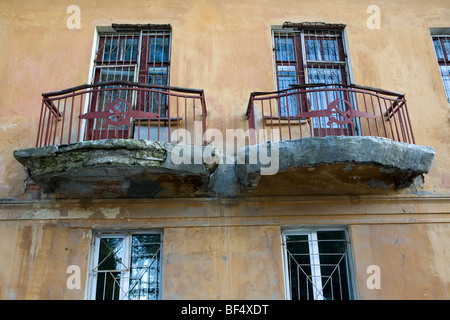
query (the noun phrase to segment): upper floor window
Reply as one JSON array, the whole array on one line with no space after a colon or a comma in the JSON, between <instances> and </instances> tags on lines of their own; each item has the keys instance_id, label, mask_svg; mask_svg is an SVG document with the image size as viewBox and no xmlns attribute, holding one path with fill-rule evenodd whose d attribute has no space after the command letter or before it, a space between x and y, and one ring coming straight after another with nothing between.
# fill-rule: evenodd
<instances>
[{"instance_id":1,"label":"upper floor window","mask_svg":"<svg viewBox=\"0 0 450 320\"><path fill-rule=\"evenodd\" d=\"M283 238L286 293L288 299L299 300L348 300L354 298L350 255L350 247L347 232L343 229L328 229L306 230L300 229L298 230L285 230L283 233Z\"/></svg>"},{"instance_id":2,"label":"upper floor window","mask_svg":"<svg viewBox=\"0 0 450 320\"><path fill-rule=\"evenodd\" d=\"M435 50L439 66L440 71L444 84L445 91L447 96L447 100L448 100L450 104L450 35L434 35L432 37Z\"/></svg>"},{"instance_id":3,"label":"upper floor window","mask_svg":"<svg viewBox=\"0 0 450 320\"><path fill-rule=\"evenodd\" d=\"M281 28L283 29L273 29L274 56L277 90L283 90L288 89L294 84L346 84L348 76L347 63L343 40L342 30L334 29L297 29ZM281 112L280 116L294 116L298 111L298 102L291 96L289 101L280 101L281 107ZM311 106L314 110L314 104L320 101L313 101ZM328 94L332 95L337 93L331 92ZM322 97L317 97L317 99L322 99Z\"/></svg>"},{"instance_id":4,"label":"upper floor window","mask_svg":"<svg viewBox=\"0 0 450 320\"><path fill-rule=\"evenodd\" d=\"M279 116L291 118L302 112L325 109L329 103L336 100L340 101L340 109L345 110L344 100L352 99L341 90L332 90L342 84L349 84L348 61L344 42L343 27L333 27L321 28L318 24L317 28L311 27L299 27L291 28L287 27L279 28L273 27L274 63L277 90L287 90L286 95L281 97L279 101ZM318 86L314 92L300 96L292 95L289 89L296 84L300 85L317 84L326 84L326 87ZM313 118L313 127L315 131L325 130L329 121L327 117ZM356 132L347 125L339 126L333 123L330 130L336 130L336 134L352 134ZM323 136L322 132L315 132L315 136Z\"/></svg>"},{"instance_id":5,"label":"upper floor window","mask_svg":"<svg viewBox=\"0 0 450 320\"><path fill-rule=\"evenodd\" d=\"M96 232L93 237L92 258L90 273L90 287L89 298L99 300L155 300L160 299L161 289L161 262L162 234L159 232L143 232L135 233L131 232L123 233L112 233Z\"/></svg>"},{"instance_id":6,"label":"upper floor window","mask_svg":"<svg viewBox=\"0 0 450 320\"><path fill-rule=\"evenodd\" d=\"M93 115L108 112L112 113L108 120L101 118L96 119L90 118L86 123L87 139L129 138L135 135L136 128L129 123L119 122L116 114L125 114L131 107L135 110L152 113L155 119L167 119L169 111L167 89L163 88L170 85L171 28L165 25L156 27L143 27L127 25L114 29L114 25L106 31L99 30L95 51L95 56L91 83L102 83L122 81L129 82L138 82L142 84L155 86L147 90L121 90L119 85L109 83L101 86L91 95L90 110L85 110ZM154 139L154 134L158 127L150 126L151 120L141 122L141 128L148 129L147 136ZM164 132L168 131L165 127Z\"/></svg>"},{"instance_id":7,"label":"upper floor window","mask_svg":"<svg viewBox=\"0 0 450 320\"><path fill-rule=\"evenodd\" d=\"M130 31L110 32L100 33L98 39L93 77L93 82L115 81L116 80L138 82L148 84L165 85L169 85L170 49L170 43L171 33L170 29L164 30L159 30L143 29L139 31Z\"/></svg>"}]
</instances>

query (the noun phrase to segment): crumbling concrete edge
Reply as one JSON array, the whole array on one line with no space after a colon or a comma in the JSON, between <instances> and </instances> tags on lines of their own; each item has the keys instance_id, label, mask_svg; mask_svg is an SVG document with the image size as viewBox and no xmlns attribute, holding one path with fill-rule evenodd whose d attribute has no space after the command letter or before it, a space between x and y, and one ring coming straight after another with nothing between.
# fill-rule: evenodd
<instances>
[{"instance_id":1,"label":"crumbling concrete edge","mask_svg":"<svg viewBox=\"0 0 450 320\"><path fill-rule=\"evenodd\" d=\"M244 186L250 188L256 188L261 177L262 169L274 164L261 164L259 154L262 150L270 152L277 151L279 156L271 161L278 160L278 173L302 167L315 167L328 164L349 163L372 165L376 165L387 171L391 169L405 172L407 176L412 177L428 173L435 158L435 150L430 147L398 142L386 138L367 136L363 137L347 136L329 136L327 137L311 137L295 140L289 140L278 142L267 142L242 148L238 152L238 158L243 159L237 165L236 171L239 182ZM404 186L401 181L399 187ZM251 155L258 154L257 158Z\"/></svg>"},{"instance_id":2,"label":"crumbling concrete edge","mask_svg":"<svg viewBox=\"0 0 450 320\"><path fill-rule=\"evenodd\" d=\"M397 142L389 139L377 137L331 136L329 137L314 137L276 142L267 142L238 149L237 156L221 155L217 149L211 146L182 146L170 143L144 140L114 139L78 142L66 145L14 150L14 157L23 164L28 175L37 182L40 177L79 168L111 165L144 167L157 173L166 173L184 175L199 175L205 177L210 195L229 197L236 197L241 189L252 189L258 186L264 167L276 165L276 173L304 167L311 167L339 163L377 165L387 172L392 169L405 172L408 180L429 172L435 157L435 150L430 147ZM173 155L186 151L185 162L174 162ZM270 152L265 155L272 163L261 164L261 152ZM205 148L211 148L205 152Z\"/></svg>"},{"instance_id":3,"label":"crumbling concrete edge","mask_svg":"<svg viewBox=\"0 0 450 320\"><path fill-rule=\"evenodd\" d=\"M26 171L31 177L42 176L79 168L107 165L128 166L140 166L155 170L155 172L171 172L175 174L196 174L209 176L217 167L214 161L206 157L197 157L204 154L204 146L183 146L184 152L188 151L184 157L184 163L174 163L172 153L177 145L172 143L144 140L120 139L103 139L105 140L86 141L57 146L47 146L38 148L20 149L14 151L14 157L24 166ZM208 152L214 158L215 150Z\"/></svg>"}]
</instances>

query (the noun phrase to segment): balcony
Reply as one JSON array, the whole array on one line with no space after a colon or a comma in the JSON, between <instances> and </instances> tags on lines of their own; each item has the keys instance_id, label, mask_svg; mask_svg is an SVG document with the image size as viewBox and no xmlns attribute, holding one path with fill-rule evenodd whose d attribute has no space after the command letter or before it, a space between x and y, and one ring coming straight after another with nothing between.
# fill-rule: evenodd
<instances>
[{"instance_id":1,"label":"balcony","mask_svg":"<svg viewBox=\"0 0 450 320\"><path fill-rule=\"evenodd\" d=\"M50 193L57 197L68 198L125 198L185 196L200 195L206 192L209 176L216 166L199 161L185 161L193 165L174 164L172 154L178 143L189 146L189 154L183 156L192 158L204 149L203 135L206 125L206 108L203 90L115 81L80 86L56 92L44 93L43 97L35 148L15 150L14 155L24 166L29 177L46 193Z\"/></svg>"},{"instance_id":2,"label":"balcony","mask_svg":"<svg viewBox=\"0 0 450 320\"><path fill-rule=\"evenodd\" d=\"M404 94L368 87L353 85L337 85L317 84L315 85L296 85L289 89L275 92L254 92L250 96L247 112L248 123L250 134L250 145L241 151L242 162L238 171L240 180L247 190L260 195L325 194L384 193L388 190L396 190L411 186L416 178L428 172L434 159L434 148L416 145ZM261 150L277 150L279 160L277 173L261 174L264 165L259 161L251 162L250 155ZM259 155L252 159L261 159Z\"/></svg>"},{"instance_id":3,"label":"balcony","mask_svg":"<svg viewBox=\"0 0 450 320\"><path fill-rule=\"evenodd\" d=\"M171 142L171 133L175 130L185 129L187 131L192 131L196 121L201 121L202 126L200 138L205 129L206 123L206 108L203 90L164 86L150 85L120 81L113 81L75 87L56 92L44 93L36 142L36 147L55 145L62 145L83 141L105 139L144 139L158 141ZM199 145L203 144L201 140L195 140L190 143Z\"/></svg>"},{"instance_id":4,"label":"balcony","mask_svg":"<svg viewBox=\"0 0 450 320\"><path fill-rule=\"evenodd\" d=\"M45 192L59 198L126 198L238 196L369 194L383 193L408 187L428 172L434 159L434 148L416 145L404 95L383 90L359 86L329 85L296 86L291 89L266 93L251 93L247 110L249 145L239 148L236 155L226 155L204 141L206 128L206 104L203 90L115 81L81 86L43 95L35 148L15 150L14 157L23 164L29 177ZM220 154L226 158L226 162L217 161Z\"/></svg>"}]
</instances>

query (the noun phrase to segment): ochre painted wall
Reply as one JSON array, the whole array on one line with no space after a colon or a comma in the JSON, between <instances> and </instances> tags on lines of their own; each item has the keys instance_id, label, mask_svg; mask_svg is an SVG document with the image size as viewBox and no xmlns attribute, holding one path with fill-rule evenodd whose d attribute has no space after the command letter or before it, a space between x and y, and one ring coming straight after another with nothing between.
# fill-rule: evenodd
<instances>
[{"instance_id":1,"label":"ochre painted wall","mask_svg":"<svg viewBox=\"0 0 450 320\"><path fill-rule=\"evenodd\" d=\"M57 299L84 299L84 290L69 290L66 281L70 275L66 270L71 265L80 266L81 282L84 288L87 272L87 265L90 240L88 236L89 232L89 225L84 228L72 228L52 222L44 221L30 221L26 222L2 221L0 225L1 242L0 257L2 270L0 274L0 299L30 299L34 300Z\"/></svg>"},{"instance_id":2,"label":"ochre painted wall","mask_svg":"<svg viewBox=\"0 0 450 320\"><path fill-rule=\"evenodd\" d=\"M281 252L280 229L276 226L229 226L223 227L164 228L164 241L165 241L163 266L164 270L163 297L167 299L284 299L283 275L281 265Z\"/></svg>"},{"instance_id":3,"label":"ochre painted wall","mask_svg":"<svg viewBox=\"0 0 450 320\"><path fill-rule=\"evenodd\" d=\"M218 202L214 200L188 200L172 201L169 205L162 200L139 200L130 205L124 200L91 201L66 203L42 201L39 205L13 204L2 206L0 226L0 299L85 299L90 254L91 230L146 230L154 228L163 229L162 294L163 299L284 299L285 295L282 260L281 232L285 227L338 226L349 226L355 276L360 299L448 299L450 295L450 254L448 246L450 227L448 208L438 199L428 199L429 205L426 211L406 200L371 198L349 199L345 197L333 199L311 197L302 199L262 200L230 200ZM72 265L80 267L81 289L69 289L66 283L70 276L66 269ZM380 289L370 289L366 285L369 275L366 268L376 264L380 269Z\"/></svg>"},{"instance_id":4,"label":"ochre painted wall","mask_svg":"<svg viewBox=\"0 0 450 320\"><path fill-rule=\"evenodd\" d=\"M430 28L449 27L450 6L447 0L418 1L402 0L379 0L382 28L374 30L367 29L368 7L373 1L342 0L338 1L280 1L242 0L75 1L81 10L81 30L71 30L66 27L67 9L73 1L0 1L0 134L0 299L84 299L92 229L137 229L160 228L164 229L163 298L219 298L284 299L284 291L280 233L285 226L346 225L350 230L359 295L361 299L450 299L449 241L450 213L450 173L448 169L450 128L449 109L430 34ZM95 201L29 201L24 191L25 174L22 166L13 158L13 149L34 147L43 92L55 91L87 83L96 26L108 26L112 23L137 23L172 24L171 85L204 89L208 111L207 128L228 129L247 128L245 113L251 91L274 91L271 38L271 25L282 25L285 21L345 23L354 83L405 93L417 144L434 147L436 159L421 188L388 195L364 196L278 198L217 200L190 200ZM381 290L370 290L366 287L367 267L373 263L381 267ZM82 277L82 290L68 290L66 268L71 265L79 265Z\"/></svg>"},{"instance_id":5,"label":"ochre painted wall","mask_svg":"<svg viewBox=\"0 0 450 320\"><path fill-rule=\"evenodd\" d=\"M448 250L450 223L442 224L372 225L352 226L351 230L359 287L360 299L425 299L448 299L450 292L450 272ZM366 272L369 265L377 265L380 269L380 289L368 290L366 284L373 271Z\"/></svg>"}]
</instances>

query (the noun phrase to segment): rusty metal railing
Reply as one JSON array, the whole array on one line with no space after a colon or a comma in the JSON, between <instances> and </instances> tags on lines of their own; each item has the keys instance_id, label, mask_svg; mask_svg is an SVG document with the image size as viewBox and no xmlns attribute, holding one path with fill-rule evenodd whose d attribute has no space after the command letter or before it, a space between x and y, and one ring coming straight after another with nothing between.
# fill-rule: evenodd
<instances>
[{"instance_id":1,"label":"rusty metal railing","mask_svg":"<svg viewBox=\"0 0 450 320\"><path fill-rule=\"evenodd\" d=\"M56 92L42 93L43 98L36 143L36 147L67 144L88 140L109 139L142 139L169 142L179 142L179 134L182 128L190 133L191 140L182 142L197 145L204 145L203 134L206 129L206 104L203 90L167 86L149 85L131 82L119 81L113 81L79 86ZM201 133L194 136L194 126L201 123Z\"/></svg>"},{"instance_id":2,"label":"rusty metal railing","mask_svg":"<svg viewBox=\"0 0 450 320\"><path fill-rule=\"evenodd\" d=\"M315 84L313 85L294 85L289 89L272 92L255 92L251 93L246 114L248 121L250 131L250 144L255 144L258 136L258 142L265 141L279 141L297 139L308 137L320 137L341 135L354 136L375 136L388 138L400 142L415 143L413 132L404 94L368 87L356 85L326 84Z\"/></svg>"}]
</instances>

